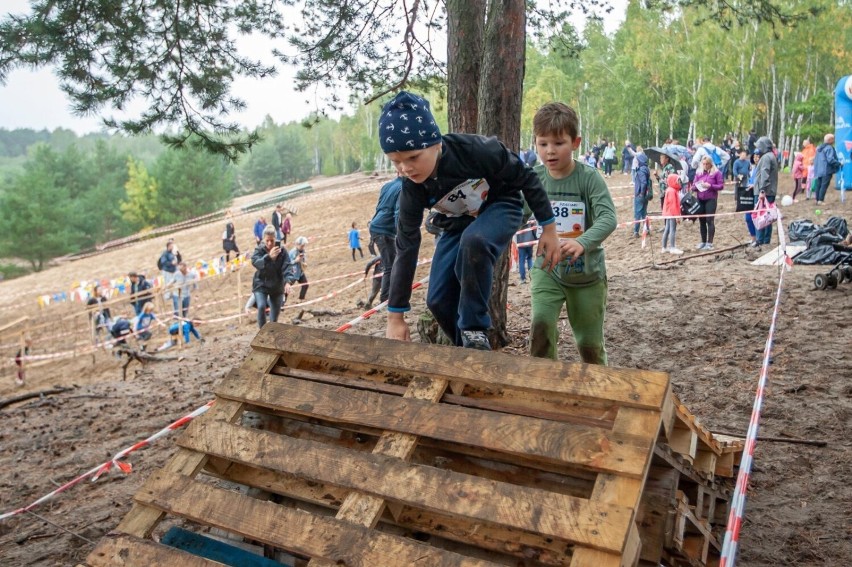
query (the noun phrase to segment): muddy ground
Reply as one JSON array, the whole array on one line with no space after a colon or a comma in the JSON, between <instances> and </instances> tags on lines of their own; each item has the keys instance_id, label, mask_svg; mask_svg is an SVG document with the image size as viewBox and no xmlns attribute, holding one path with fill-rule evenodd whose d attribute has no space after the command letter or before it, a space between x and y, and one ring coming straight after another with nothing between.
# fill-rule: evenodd
<instances>
[{"instance_id":1,"label":"muddy ground","mask_svg":"<svg viewBox=\"0 0 852 567\"><path fill-rule=\"evenodd\" d=\"M852 340L849 329L852 306L852 283L825 292L813 290L812 279L823 268L798 266L785 276L767 395L762 414L761 435L826 441L826 447L758 442L741 541L740 565L852 565ZM748 424L779 277L778 268L749 265L760 254L749 249L720 250L748 240L740 215L719 218L715 254L694 258L699 226L686 223L678 229L678 245L687 251L681 261L651 268L655 262L674 260L673 255L660 256L657 225L645 249L621 226L605 243L610 280L606 335L610 363L615 366L663 370L671 374L676 393L712 431L744 432ZM210 400L214 383L246 356L257 325L246 318L198 326L208 342L191 344L178 353L182 361L130 366L127 381L122 381L122 363L104 351L32 365L24 387L17 387L8 360L16 348L17 331L0 334L3 361L0 400L58 385L75 388L70 392L14 404L0 410L0 513L25 505ZM97 482L85 482L35 509L40 518L28 513L0 523L0 558L4 565L72 565L84 559L98 539L115 526L131 507L131 497L151 471L161 466L175 450L173 435L129 457L134 467L129 476L114 471ZM35 355L87 346L87 324L78 304L37 308L34 294L69 289L79 279L114 277L132 269L151 271L163 242L160 238L0 284L0 327L22 315L30 315ZM311 236L309 280L364 270L365 260L352 261L345 236L352 220L364 227L371 216L381 179L352 176L313 180L317 191L289 202L296 211L294 235ZM361 313L355 303L367 293L361 283L330 299L284 312L281 321L288 322L304 309L303 324L333 329ZM193 316L205 319L234 314L248 292L248 271L237 299L237 276L207 279L193 298ZM506 351L524 355L529 325L529 286L520 286L516 272L511 275L509 325L513 343ZM174 235L182 252L189 259L214 257L220 251L222 225L215 223ZM810 201L783 209L787 221L805 217L819 222L836 213L852 221L852 205L841 205L833 192L818 217ZM608 179L622 222L633 217L625 176ZM338 290L358 279L350 277L312 285L308 300ZM249 249L254 215L237 218L238 244ZM578 360L566 319L560 358ZM380 315L349 332L382 334L384 318ZM722 195L720 212L732 211L733 197ZM414 314L423 309L423 292L414 292ZM789 176L782 176L782 194L792 185ZM421 257L431 253L427 237ZM230 298L234 299L206 307L204 303Z\"/></svg>"}]
</instances>

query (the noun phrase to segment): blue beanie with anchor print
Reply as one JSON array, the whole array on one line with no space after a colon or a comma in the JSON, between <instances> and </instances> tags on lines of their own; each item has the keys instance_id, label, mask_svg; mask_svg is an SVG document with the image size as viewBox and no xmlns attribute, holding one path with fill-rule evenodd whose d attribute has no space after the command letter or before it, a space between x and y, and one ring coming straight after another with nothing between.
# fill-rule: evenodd
<instances>
[{"instance_id":1,"label":"blue beanie with anchor print","mask_svg":"<svg viewBox=\"0 0 852 567\"><path fill-rule=\"evenodd\" d=\"M381 149L385 153L419 150L427 148L441 142L441 132L430 110L429 102L425 99L406 91L402 91L383 107L379 122L379 137Z\"/></svg>"}]
</instances>

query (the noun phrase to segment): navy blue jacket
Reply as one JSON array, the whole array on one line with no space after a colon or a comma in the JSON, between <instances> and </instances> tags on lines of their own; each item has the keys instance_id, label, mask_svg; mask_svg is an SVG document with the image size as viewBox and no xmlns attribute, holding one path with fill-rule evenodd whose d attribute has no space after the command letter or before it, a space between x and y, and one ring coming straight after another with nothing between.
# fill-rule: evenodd
<instances>
[{"instance_id":1,"label":"navy blue jacket","mask_svg":"<svg viewBox=\"0 0 852 567\"><path fill-rule=\"evenodd\" d=\"M637 156L638 167L635 174L634 181L634 196L646 195L647 192L650 185L650 171L647 164L648 160L646 154L640 152Z\"/></svg>"},{"instance_id":2,"label":"navy blue jacket","mask_svg":"<svg viewBox=\"0 0 852 567\"><path fill-rule=\"evenodd\" d=\"M381 188L374 216L370 222L370 232L371 236L395 236L397 231L397 223L399 215L399 196L403 183L402 178L399 177L387 183Z\"/></svg>"},{"instance_id":3,"label":"navy blue jacket","mask_svg":"<svg viewBox=\"0 0 852 567\"><path fill-rule=\"evenodd\" d=\"M151 301L152 295L150 291L151 287L151 283L146 280L144 276L138 275L136 284L131 283L130 291L131 297L131 304L140 309L146 302Z\"/></svg>"},{"instance_id":4,"label":"navy blue jacket","mask_svg":"<svg viewBox=\"0 0 852 567\"><path fill-rule=\"evenodd\" d=\"M421 228L425 210L430 208L461 184L471 180L485 179L490 189L480 211L494 202L509 202L522 209L522 194L541 226L554 223L554 216L550 201L536 173L522 162L517 155L509 151L499 140L471 134L449 134L442 137L441 155L437 167L437 177L418 184L405 177L399 197L399 215L396 242L397 254L391 272L388 310L392 312L404 312L410 309L411 286L413 282L421 240ZM462 222L445 228L445 230L463 230L469 223ZM474 219L466 215L461 220ZM448 218L439 213L438 217Z\"/></svg>"}]
</instances>

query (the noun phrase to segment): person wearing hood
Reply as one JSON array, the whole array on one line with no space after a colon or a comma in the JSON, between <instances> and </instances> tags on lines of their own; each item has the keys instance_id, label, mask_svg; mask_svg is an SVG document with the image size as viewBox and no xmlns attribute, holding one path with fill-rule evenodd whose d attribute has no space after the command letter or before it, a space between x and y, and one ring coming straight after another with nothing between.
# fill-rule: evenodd
<instances>
[{"instance_id":1,"label":"person wearing hood","mask_svg":"<svg viewBox=\"0 0 852 567\"><path fill-rule=\"evenodd\" d=\"M637 165L633 179L634 183L634 215L633 238L639 238L640 234L640 228L647 216L647 207L648 203L652 197L651 186L651 177L649 168L647 155L640 151L635 154L635 158Z\"/></svg>"},{"instance_id":2,"label":"person wearing hood","mask_svg":"<svg viewBox=\"0 0 852 567\"><path fill-rule=\"evenodd\" d=\"M834 134L826 134L824 138L824 142L817 148L814 163L815 192L816 204L823 204L832 177L840 168L840 163L834 146L835 138Z\"/></svg>"},{"instance_id":3,"label":"person wearing hood","mask_svg":"<svg viewBox=\"0 0 852 567\"><path fill-rule=\"evenodd\" d=\"M755 150L759 153L760 157L757 163L754 174L754 191L756 199L762 193L768 203L774 203L777 195L778 179L778 163L773 151L774 144L768 136L762 136L756 141ZM759 245L767 244L771 241L772 227L771 224L765 228L757 230L756 238Z\"/></svg>"}]
</instances>

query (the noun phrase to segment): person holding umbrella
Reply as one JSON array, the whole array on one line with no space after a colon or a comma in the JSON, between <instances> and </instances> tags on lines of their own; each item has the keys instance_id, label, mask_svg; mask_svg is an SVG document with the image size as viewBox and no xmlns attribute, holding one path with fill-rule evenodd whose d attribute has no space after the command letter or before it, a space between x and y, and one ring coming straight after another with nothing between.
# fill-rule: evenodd
<instances>
[{"instance_id":1,"label":"person holding umbrella","mask_svg":"<svg viewBox=\"0 0 852 567\"><path fill-rule=\"evenodd\" d=\"M665 200L666 198L667 182L669 175L674 174L676 175L677 170L672 163L674 160L664 153L660 153L659 162L662 168L662 175L660 175L659 171L655 168L653 175L658 183L661 203L661 211L664 207Z\"/></svg>"},{"instance_id":2,"label":"person holding umbrella","mask_svg":"<svg viewBox=\"0 0 852 567\"><path fill-rule=\"evenodd\" d=\"M654 175L658 183L661 196L661 210L664 205L665 195L668 175L675 174L684 169L684 163L670 147L665 146L661 147L653 147L645 149L645 153L650 161L660 165L662 168L662 176L655 170Z\"/></svg>"}]
</instances>

